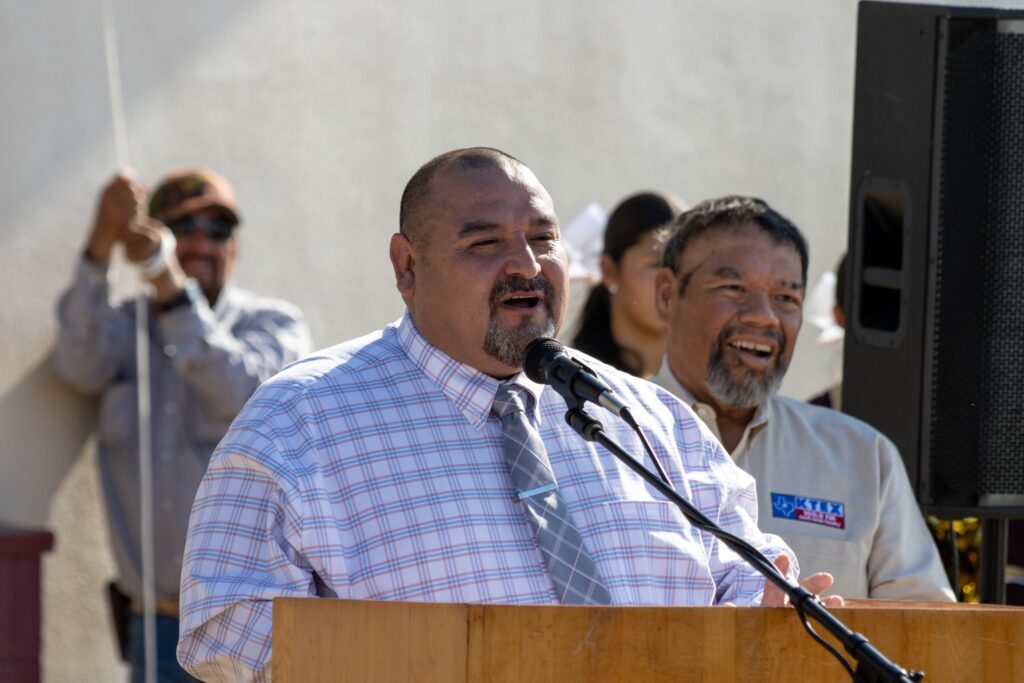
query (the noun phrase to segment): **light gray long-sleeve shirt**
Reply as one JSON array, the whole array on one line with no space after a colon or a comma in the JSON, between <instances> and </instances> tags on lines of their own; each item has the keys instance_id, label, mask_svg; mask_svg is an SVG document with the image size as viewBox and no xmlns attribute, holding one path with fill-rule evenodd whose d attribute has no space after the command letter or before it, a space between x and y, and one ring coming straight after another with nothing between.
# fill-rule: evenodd
<instances>
[{"instance_id":1,"label":"light gray long-sleeve shirt","mask_svg":"<svg viewBox=\"0 0 1024 683\"><path fill-rule=\"evenodd\" d=\"M149 320L154 494L153 498L156 593L161 597L176 596L191 505L212 452L238 412L262 381L311 350L311 336L299 310L290 304L226 286L212 309L205 300L160 314L153 311ZM83 258L58 307L59 332L51 360L60 377L82 393L98 395L101 401L98 429L98 466L114 554L120 571L119 588L136 599L141 598L141 545L134 303L129 301L117 307L111 306L107 267Z\"/></svg>"}]
</instances>

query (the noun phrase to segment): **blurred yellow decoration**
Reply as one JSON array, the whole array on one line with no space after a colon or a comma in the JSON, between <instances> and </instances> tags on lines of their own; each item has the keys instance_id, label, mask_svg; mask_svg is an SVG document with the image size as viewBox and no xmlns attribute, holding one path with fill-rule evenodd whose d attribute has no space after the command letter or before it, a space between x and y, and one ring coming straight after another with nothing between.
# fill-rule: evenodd
<instances>
[{"instance_id":1,"label":"blurred yellow decoration","mask_svg":"<svg viewBox=\"0 0 1024 683\"><path fill-rule=\"evenodd\" d=\"M978 518L966 518L952 521L929 516L927 521L937 545L948 576L952 577L954 565L951 544L951 528L956 533L957 553L959 561L959 573L956 591L958 599L964 602L975 603L979 602L978 585L980 566L981 522Z\"/></svg>"}]
</instances>

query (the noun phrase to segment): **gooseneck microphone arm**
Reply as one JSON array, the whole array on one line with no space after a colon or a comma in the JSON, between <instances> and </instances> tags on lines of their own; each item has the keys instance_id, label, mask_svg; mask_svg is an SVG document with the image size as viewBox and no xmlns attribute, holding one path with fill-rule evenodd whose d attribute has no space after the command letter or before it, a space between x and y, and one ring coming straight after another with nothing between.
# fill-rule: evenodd
<instances>
[{"instance_id":1,"label":"gooseneck microphone arm","mask_svg":"<svg viewBox=\"0 0 1024 683\"><path fill-rule=\"evenodd\" d=\"M627 405L620 400L608 386L603 383L589 367L567 354L563 345L557 340L541 337L529 343L524 353L523 370L534 381L551 386L572 406L589 401L598 404L621 418L635 431L664 483L671 487L672 483L654 451L651 447Z\"/></svg>"},{"instance_id":2,"label":"gooseneck microphone arm","mask_svg":"<svg viewBox=\"0 0 1024 683\"><path fill-rule=\"evenodd\" d=\"M909 672L890 661L862 635L852 631L828 611L815 595L801 587L790 584L766 556L743 539L724 530L674 490L665 477L660 478L603 432L603 424L582 411L583 401L595 399L580 396L581 391L573 389L573 383L557 375L549 380L550 368L563 366L565 362L555 357L559 354L568 359L561 344L554 340L540 338L527 347L523 368L531 379L551 385L566 401L568 408L565 418L567 423L587 441L601 444L617 458L677 506L691 524L719 539L785 594L793 605L808 633L840 662L855 682L862 683L890 682L911 683L924 679L922 672ZM836 650L818 635L806 621L810 616L836 638L857 663L856 673ZM606 393L611 393L595 376L594 380ZM587 391L593 393L595 385L591 382ZM633 427L636 423L627 419Z\"/></svg>"},{"instance_id":3,"label":"gooseneck microphone arm","mask_svg":"<svg viewBox=\"0 0 1024 683\"><path fill-rule=\"evenodd\" d=\"M676 505L694 526L715 536L786 594L800 616L809 634L832 653L851 675L852 680L864 683L887 682L910 683L924 679L921 672L909 672L890 661L869 642L866 637L851 630L829 612L814 594L799 586L791 585L762 553L741 538L727 532L716 524L604 433L602 424L588 415L577 406L571 406L566 415L566 422L586 440L599 443ZM857 672L852 671L845 660L806 623L808 615L835 637L858 663Z\"/></svg>"}]
</instances>

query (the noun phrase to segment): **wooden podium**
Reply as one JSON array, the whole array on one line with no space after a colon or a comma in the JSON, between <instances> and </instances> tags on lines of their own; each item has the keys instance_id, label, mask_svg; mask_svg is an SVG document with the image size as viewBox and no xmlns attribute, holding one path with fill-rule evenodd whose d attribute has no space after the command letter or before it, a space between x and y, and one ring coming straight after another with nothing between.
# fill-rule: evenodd
<instances>
[{"instance_id":1,"label":"wooden podium","mask_svg":"<svg viewBox=\"0 0 1024 683\"><path fill-rule=\"evenodd\" d=\"M279 599L274 602L272 672L275 682L340 681L434 681L475 683L520 682L598 683L605 681L849 681L844 669L805 632L794 610L787 608L723 608L516 606L356 601L324 599ZM1024 608L858 601L852 606L831 611L850 628L865 635L873 645L898 665L926 672L925 681L946 682L1024 681Z\"/></svg>"}]
</instances>

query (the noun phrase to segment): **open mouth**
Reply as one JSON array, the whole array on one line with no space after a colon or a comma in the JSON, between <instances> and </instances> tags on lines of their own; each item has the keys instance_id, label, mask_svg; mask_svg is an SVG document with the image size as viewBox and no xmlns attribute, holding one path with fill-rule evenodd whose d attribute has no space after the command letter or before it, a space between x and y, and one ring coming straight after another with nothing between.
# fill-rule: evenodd
<instances>
[{"instance_id":1,"label":"open mouth","mask_svg":"<svg viewBox=\"0 0 1024 683\"><path fill-rule=\"evenodd\" d=\"M735 340L729 342L729 346L738 350L745 355L752 356L759 359L768 359L774 355L774 348L772 345L758 342L754 342L746 340Z\"/></svg>"},{"instance_id":2,"label":"open mouth","mask_svg":"<svg viewBox=\"0 0 1024 683\"><path fill-rule=\"evenodd\" d=\"M511 294L502 298L500 302L502 306L516 309L525 310L533 309L540 305L543 300L541 296L537 294L525 292Z\"/></svg>"}]
</instances>

